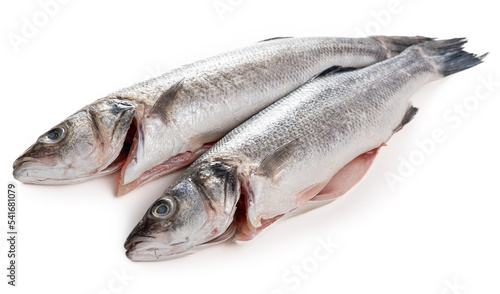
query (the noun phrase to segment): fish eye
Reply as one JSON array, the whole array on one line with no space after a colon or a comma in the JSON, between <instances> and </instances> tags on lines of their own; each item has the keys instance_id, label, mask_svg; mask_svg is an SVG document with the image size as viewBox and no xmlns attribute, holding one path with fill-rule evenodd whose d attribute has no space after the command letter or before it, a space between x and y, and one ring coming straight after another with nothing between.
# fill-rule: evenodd
<instances>
[{"instance_id":1,"label":"fish eye","mask_svg":"<svg viewBox=\"0 0 500 294\"><path fill-rule=\"evenodd\" d=\"M60 133L56 131L55 131L51 133L50 133L47 138L51 140L56 140L60 137Z\"/></svg>"},{"instance_id":2,"label":"fish eye","mask_svg":"<svg viewBox=\"0 0 500 294\"><path fill-rule=\"evenodd\" d=\"M55 143L61 141L65 134L66 133L64 128L60 127L56 127L48 132L45 136L41 138L41 141L45 143Z\"/></svg>"},{"instance_id":3,"label":"fish eye","mask_svg":"<svg viewBox=\"0 0 500 294\"><path fill-rule=\"evenodd\" d=\"M172 215L174 211L175 207L174 201L169 198L165 198L167 199L162 199L157 202L151 209L151 213L154 217L163 219L168 217Z\"/></svg>"}]
</instances>

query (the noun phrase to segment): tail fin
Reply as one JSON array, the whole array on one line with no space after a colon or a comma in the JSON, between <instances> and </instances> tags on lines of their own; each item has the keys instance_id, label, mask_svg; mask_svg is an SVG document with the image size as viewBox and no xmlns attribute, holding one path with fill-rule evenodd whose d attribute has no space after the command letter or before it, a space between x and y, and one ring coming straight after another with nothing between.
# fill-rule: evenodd
<instances>
[{"instance_id":1,"label":"tail fin","mask_svg":"<svg viewBox=\"0 0 500 294\"><path fill-rule=\"evenodd\" d=\"M462 46L468 41L464 38L454 38L454 39L431 41L415 46L422 49L428 57L432 59L436 64L440 72L445 76L453 74L472 67L482 63L487 54L487 53L480 56L464 51Z\"/></svg>"},{"instance_id":2,"label":"tail fin","mask_svg":"<svg viewBox=\"0 0 500 294\"><path fill-rule=\"evenodd\" d=\"M394 57L399 54L407 48L411 46L423 43L434 40L434 38L430 38L421 36L410 37L398 36L371 36L368 38L374 39L381 43L385 47L387 48L388 52L388 58Z\"/></svg>"}]
</instances>

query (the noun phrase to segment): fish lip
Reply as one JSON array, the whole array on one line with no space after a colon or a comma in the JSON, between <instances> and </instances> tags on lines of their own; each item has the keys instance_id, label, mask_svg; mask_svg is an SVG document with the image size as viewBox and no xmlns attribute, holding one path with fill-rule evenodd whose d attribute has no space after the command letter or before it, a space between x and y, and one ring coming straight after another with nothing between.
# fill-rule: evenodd
<instances>
[{"instance_id":1,"label":"fish lip","mask_svg":"<svg viewBox=\"0 0 500 294\"><path fill-rule=\"evenodd\" d=\"M129 260L137 262L138 261L143 262L160 261L172 259L186 255L192 253L191 250L175 253L170 252L172 251L164 251L168 248L148 248L147 245L143 247L139 244L149 243L147 242L155 240L158 238L152 237L135 236L137 237L130 238L125 242L124 246L126 250L126 255ZM175 247L183 244L187 242L178 242L173 244L169 244L170 250L172 249L172 245ZM163 252L164 254L157 255L157 251Z\"/></svg>"},{"instance_id":2,"label":"fish lip","mask_svg":"<svg viewBox=\"0 0 500 294\"><path fill-rule=\"evenodd\" d=\"M124 245L124 248L128 251L136 247L137 245L138 244L153 240L155 239L154 237L140 236L135 236L130 238L127 238L127 239Z\"/></svg>"},{"instance_id":3,"label":"fish lip","mask_svg":"<svg viewBox=\"0 0 500 294\"><path fill-rule=\"evenodd\" d=\"M149 252L153 251L154 254L142 255L142 256L147 258L141 258L141 252L139 252L139 253L129 249L126 253L127 258L135 262L146 262L163 261L177 258L185 256L194 253L190 250L177 253L171 253L167 255L162 255L158 256L155 249L150 248L152 249L147 249L143 251ZM155 258L152 257L154 256Z\"/></svg>"},{"instance_id":4,"label":"fish lip","mask_svg":"<svg viewBox=\"0 0 500 294\"><path fill-rule=\"evenodd\" d=\"M126 254L127 258L133 261L139 261L154 260L153 258L143 259L141 259L141 256L146 256L148 255L143 253L153 250L149 249L140 247L140 244L143 244L147 242L147 240L138 240L135 238L131 240L126 242L124 246L126 250ZM154 252L155 257L156 256L156 252Z\"/></svg>"},{"instance_id":5,"label":"fish lip","mask_svg":"<svg viewBox=\"0 0 500 294\"><path fill-rule=\"evenodd\" d=\"M20 157L15 160L13 164L13 168L15 169L21 166L22 164L27 163L41 164L41 160L38 159L33 157Z\"/></svg>"},{"instance_id":6,"label":"fish lip","mask_svg":"<svg viewBox=\"0 0 500 294\"><path fill-rule=\"evenodd\" d=\"M13 170L12 174L15 179L22 182L27 183L32 183L45 184L48 179L39 177L32 177L29 172L33 168L44 166L44 163L40 160L36 158L30 157L22 157L15 160L13 164Z\"/></svg>"},{"instance_id":7,"label":"fish lip","mask_svg":"<svg viewBox=\"0 0 500 294\"><path fill-rule=\"evenodd\" d=\"M132 241L134 242L129 242L125 243L125 245L124 246L128 253L133 247L136 247L136 245L142 243L146 241Z\"/></svg>"}]
</instances>

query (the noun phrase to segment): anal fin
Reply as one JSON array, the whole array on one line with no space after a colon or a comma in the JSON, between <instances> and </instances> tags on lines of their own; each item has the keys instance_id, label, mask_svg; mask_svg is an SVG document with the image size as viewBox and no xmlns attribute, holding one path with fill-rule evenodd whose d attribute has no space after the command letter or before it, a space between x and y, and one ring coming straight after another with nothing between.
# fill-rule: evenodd
<instances>
[{"instance_id":1,"label":"anal fin","mask_svg":"<svg viewBox=\"0 0 500 294\"><path fill-rule=\"evenodd\" d=\"M398 132L400 130L408 123L412 120L418 111L418 108L414 107L415 106L410 106L407 110L404 116L402 121L401 121L400 125L397 126L395 130L394 128L394 132Z\"/></svg>"}]
</instances>

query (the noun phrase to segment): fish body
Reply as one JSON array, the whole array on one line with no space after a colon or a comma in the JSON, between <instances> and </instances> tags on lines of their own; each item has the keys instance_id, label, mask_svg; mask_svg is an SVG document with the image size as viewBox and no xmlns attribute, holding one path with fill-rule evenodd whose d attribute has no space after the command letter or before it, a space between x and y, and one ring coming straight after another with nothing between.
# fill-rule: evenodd
<instances>
[{"instance_id":1,"label":"fish body","mask_svg":"<svg viewBox=\"0 0 500 294\"><path fill-rule=\"evenodd\" d=\"M161 107L146 116L142 122L142 136L137 137L131 153L122 170L120 181L120 195L149 180L170 172L193 161L198 156L191 156L219 139L232 129L251 116L292 91L323 71L333 66L356 67L363 67L392 57L409 44L419 42L428 38L394 38L374 37L357 39L341 38L280 38L258 43L252 46L227 53L186 66L147 82L112 94L117 97L132 97L146 93L161 93L167 89L172 90L158 103ZM171 161L179 157L190 158L181 165L172 166ZM399 42L404 45L394 46L392 42ZM147 171L155 169L155 175Z\"/></svg>"},{"instance_id":2,"label":"fish body","mask_svg":"<svg viewBox=\"0 0 500 294\"><path fill-rule=\"evenodd\" d=\"M35 144L14 162L14 175L19 181L42 184L62 184L78 182L121 169L118 193L123 194L150 180L185 166L192 162L225 134L251 116L302 85L331 66L362 67L393 57L411 45L429 40L423 37L388 37L379 36L366 38L280 38L264 41L244 48L231 51L184 66L157 77L115 92L80 110L85 122L77 131L85 137L70 135L76 131L68 121L71 117L40 137ZM92 126L96 122L108 120L103 112L96 112L91 109L107 106L107 100L119 101L132 106L133 116L127 115L127 131L115 131L115 126L108 125L109 129L100 131L93 142L90 138L94 132ZM65 139L49 143L41 139L58 128L66 133ZM108 134L121 136L119 140L122 144L112 144ZM87 146L99 146L100 151L86 151ZM88 157L92 154L102 154L101 159ZM86 145L83 152L80 145ZM56 156L60 161L52 160Z\"/></svg>"},{"instance_id":3,"label":"fish body","mask_svg":"<svg viewBox=\"0 0 500 294\"><path fill-rule=\"evenodd\" d=\"M442 41L433 41L411 47L395 57L362 69L341 73L326 74L311 81L262 111L229 133L204 154L185 171L150 209L128 238L125 245L128 257L133 260L162 260L188 252L200 246L215 243L228 238L245 241L253 238L271 224L313 201L330 201L343 194L361 179L376 156L378 148L390 139L393 133L401 129L417 112L410 102L411 95L426 83L479 64L482 59L462 50L463 38ZM185 199L198 199L198 203L204 203L205 211L201 220L197 217L190 220L203 225L192 227L187 223L177 223L192 209ZM178 203L170 216L160 219L152 213L163 198ZM189 191L177 188L190 185ZM143 240L136 242L139 235Z\"/></svg>"}]
</instances>

